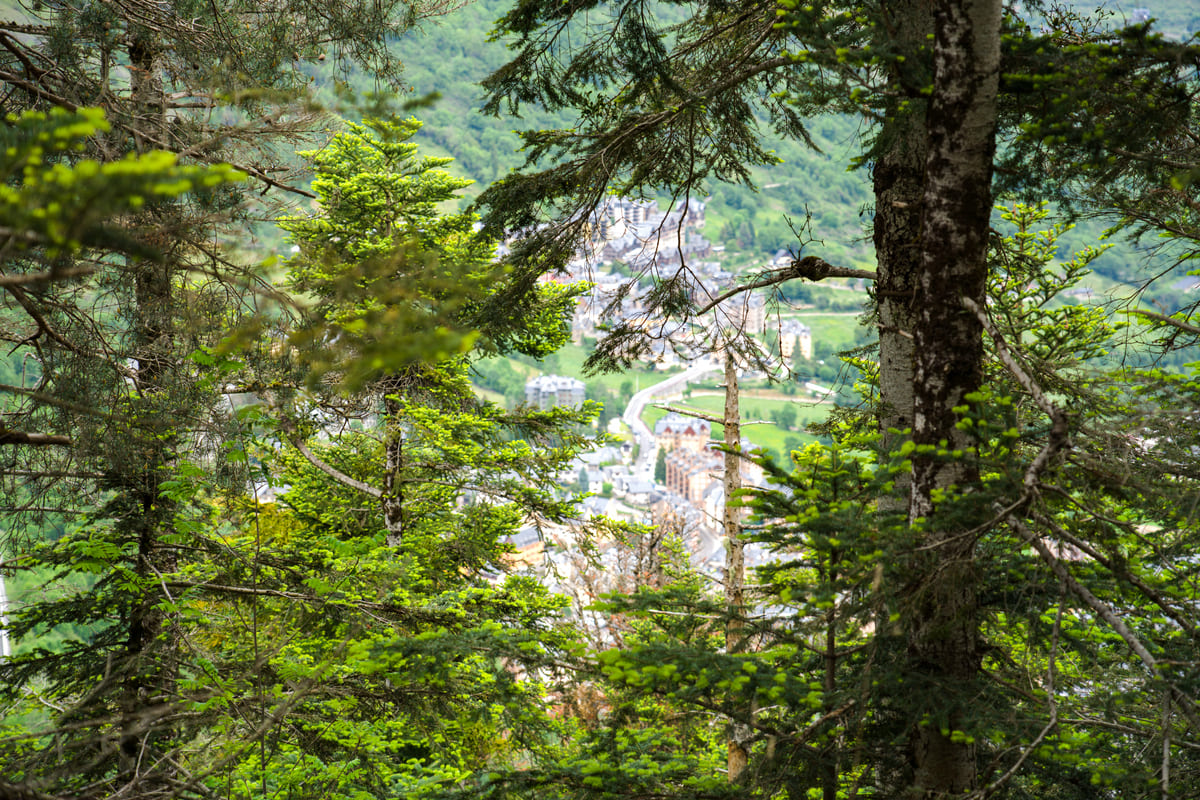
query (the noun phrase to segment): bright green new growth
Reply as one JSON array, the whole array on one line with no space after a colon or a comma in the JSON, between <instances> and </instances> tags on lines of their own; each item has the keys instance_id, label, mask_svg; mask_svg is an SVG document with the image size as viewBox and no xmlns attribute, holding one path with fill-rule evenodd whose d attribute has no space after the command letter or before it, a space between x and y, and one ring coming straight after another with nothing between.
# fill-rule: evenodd
<instances>
[{"instance_id":1,"label":"bright green new growth","mask_svg":"<svg viewBox=\"0 0 1200 800\"><path fill-rule=\"evenodd\" d=\"M204 566L197 597L211 584L270 586L271 596L255 602L257 619L271 634L221 636L211 658L230 664L241 658L261 665L239 690L259 707L247 722L233 715L220 722L232 786L212 777L211 786L239 798L287 792L316 796L412 797L464 782L481 769L506 765L545 749L561 733L543 709L544 682L577 647L560 617L563 602L530 578L511 575L509 537L532 522L565 521L574 515L573 498L554 491L555 477L588 440L577 432L593 413L590 409L510 413L475 398L467 377L469 358L493 340L473 326L471 310L503 277L492 261L492 244L474 233L470 215L438 213L438 206L465 184L439 169L447 159L421 159L407 140L419 125L411 121L349 126L313 157L319 203L311 215L283 221L300 249L289 262L289 282L312 300L296 340L312 346L318 369L340 373L337 384L308 376L309 390L276 397L278 446L257 447L268 473L283 489L274 508L238 504L238 530L224 544L229 555ZM563 321L559 315L546 338L534 327L504 332L550 349ZM245 747L256 720L279 713L290 722L269 727L257 747Z\"/></svg>"},{"instance_id":2,"label":"bright green new growth","mask_svg":"<svg viewBox=\"0 0 1200 800\"><path fill-rule=\"evenodd\" d=\"M1088 799L1103 791L1134 796L1153 783L1162 763L1161 749L1144 746L1188 737L1187 708L1163 718L1164 692L1194 696L1195 566L1194 482L1195 434L1182 432L1180 408L1195 409L1196 376L1136 375L1105 363L1123 332L1094 307L1064 303L1064 292L1078 285L1099 247L1057 260L1058 226L1042 231L1046 210L1018 205L1001 210L1005 235L993 243L990 311L1003 341L1022 344L1022 367L1071 417L1072 453L1048 466L1041 491L1023 499L1028 472L1052 437L1049 419L990 344L988 388L969 397L960 425L971 442L963 451L929 447L937 459L969 459L979 466L981 484L966 494L951 490L939 494L939 513L951 519L977 520L982 510L996 518L976 528L983 664L962 729L945 727L954 707L922 720L921 695L945 693L908 668L898 621L924 589L912 579L927 567L920 526L878 506L919 448L910 442L888 454L861 413L845 414L829 428L835 442L794 453L791 472L764 460L773 488L747 491L753 537L772 557L757 573L742 652L726 652L719 634L730 610L686 583L609 598L602 607L633 630L622 647L595 654L609 714L552 761L489 782L487 797L542 796L550 785L567 797L772 797L868 796L878 776L906 769L899 742L914 719L982 749L985 785L1002 780L1009 797ZM732 786L721 777L720 738L730 723L746 725L752 750L750 772ZM1129 655L1128 640L1102 616L1115 596L1129 636L1146 645L1160 666L1152 671ZM1200 773L1189 748L1171 755L1173 792L1193 793ZM1138 454L1140 431L1164 430L1162 442ZM1078 587L1103 600L1089 606ZM866 382L868 410L878 389ZM1164 431L1183 437L1177 447ZM1138 475L1123 467L1137 461Z\"/></svg>"},{"instance_id":3,"label":"bright green new growth","mask_svg":"<svg viewBox=\"0 0 1200 800\"><path fill-rule=\"evenodd\" d=\"M470 182L454 178L440 168L451 159L416 156L417 145L409 141L421 125L414 119L398 122L373 121L363 126L351 123L322 150L300 153L313 161L319 210L310 216L285 218L280 223L300 250L290 263L289 284L313 301L308 323L295 336L295 342L308 351L314 368L309 381L316 381L332 369L345 369L340 381L350 390L358 389L376 377L421 362L438 363L471 350L480 335L470 322L470 310L502 275L492 259L494 245L472 232L473 219L467 214L438 214L438 207Z\"/></svg>"},{"instance_id":4,"label":"bright green new growth","mask_svg":"<svg viewBox=\"0 0 1200 800\"><path fill-rule=\"evenodd\" d=\"M59 259L87 247L117 246L152 258L156 254L121 233L115 222L121 215L136 211L151 203L190 193L199 194L221 184L244 179L246 175L227 166L179 166L173 153L154 151L105 162L77 156L89 138L110 129L101 108L83 108L73 112L54 107L48 112L30 111L8 117L0 132L0 225L5 233L8 258L36 247L43 248L48 259Z\"/></svg>"},{"instance_id":5,"label":"bright green new growth","mask_svg":"<svg viewBox=\"0 0 1200 800\"><path fill-rule=\"evenodd\" d=\"M300 153L311 158L317 172L312 185L319 198L320 212L309 216L284 218L280 223L300 249L290 264L290 286L313 299L311 320L293 338L309 354L313 382L332 370L341 370L340 383L349 390L358 389L380 375L405 369L412 364L440 362L471 351L496 352L512 349L534 355L547 355L567 340L569 313L579 288L545 284L537 286L520 305L503 309L485 308L485 300L507 287L509 272L494 260L495 243L478 233L473 213L441 213L438 208L471 182L453 177L441 168L452 159L418 156L412 138L421 123L412 119L351 124L322 150Z\"/></svg>"}]
</instances>

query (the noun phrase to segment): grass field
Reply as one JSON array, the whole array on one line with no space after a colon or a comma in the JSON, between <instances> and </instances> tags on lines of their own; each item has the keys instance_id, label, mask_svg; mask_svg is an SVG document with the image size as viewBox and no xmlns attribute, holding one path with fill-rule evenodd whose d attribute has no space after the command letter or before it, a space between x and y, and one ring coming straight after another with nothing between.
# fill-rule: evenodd
<instances>
[{"instance_id":1,"label":"grass field","mask_svg":"<svg viewBox=\"0 0 1200 800\"><path fill-rule=\"evenodd\" d=\"M828 343L834 352L844 350L853 346L861 328L858 313L810 312L802 311L790 316L811 327L814 346L822 342Z\"/></svg>"},{"instance_id":2,"label":"grass field","mask_svg":"<svg viewBox=\"0 0 1200 800\"><path fill-rule=\"evenodd\" d=\"M756 397L743 395L740 404L743 422L763 420L765 424L750 424L742 428L743 435L755 445L772 451L779 455L787 455L789 440L794 440L791 446L801 446L816 441L816 437L802 430L805 424L823 419L831 407L827 405L816 405L799 398ZM671 404L678 407L692 407L715 416L723 414L724 399L722 394L704 394ZM793 408L797 411L796 430L787 430L772 422L772 414L781 411L785 406ZM648 407L641 417L651 427L668 412L658 407ZM723 427L718 424L713 426L713 438L720 441L723 436Z\"/></svg>"},{"instance_id":3,"label":"grass field","mask_svg":"<svg viewBox=\"0 0 1200 800\"><path fill-rule=\"evenodd\" d=\"M499 393L473 384L472 389L476 396L483 400L490 402L502 408L505 406L505 399L503 395Z\"/></svg>"},{"instance_id":4,"label":"grass field","mask_svg":"<svg viewBox=\"0 0 1200 800\"><path fill-rule=\"evenodd\" d=\"M557 374L579 378L590 386L602 386L614 392L619 391L621 386L628 381L636 390L658 382L670 375L683 370L679 366L668 370L641 369L635 368L619 373L598 374L584 377L583 368L588 352L578 345L568 344L542 362L541 371L547 374Z\"/></svg>"},{"instance_id":5,"label":"grass field","mask_svg":"<svg viewBox=\"0 0 1200 800\"><path fill-rule=\"evenodd\" d=\"M816 441L816 437L803 430L806 423L823 420L831 406L816 404L802 396L784 397L776 387L743 391L741 406L743 422L757 422L743 427L743 435L756 446L766 448L780 457L786 457L790 449ZM538 364L512 360L513 367L526 378L542 373L579 377L588 384L590 397L602 396L601 389L619 395L628 394L651 385L680 370L676 368L670 370L632 369L624 372L583 377L583 366L587 353L581 346L568 345ZM832 348L843 349L853 345L857 317L853 315L812 312L798 315L814 328L814 336L824 336ZM687 405L715 416L723 414L723 393L716 388L719 379L712 376L707 383L695 386L696 393L681 405ZM796 418L791 431L775 423L774 419L785 407L796 410ZM643 413L643 419L651 428L667 411L650 405ZM713 438L719 441L723 436L722 425L713 425Z\"/></svg>"}]
</instances>

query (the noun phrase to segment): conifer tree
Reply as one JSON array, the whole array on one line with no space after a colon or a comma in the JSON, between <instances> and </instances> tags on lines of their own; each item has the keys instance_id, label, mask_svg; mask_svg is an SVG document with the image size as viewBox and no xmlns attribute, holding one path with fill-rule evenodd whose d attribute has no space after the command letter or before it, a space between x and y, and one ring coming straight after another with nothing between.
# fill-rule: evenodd
<instances>
[{"instance_id":1,"label":"conifer tree","mask_svg":"<svg viewBox=\"0 0 1200 800\"><path fill-rule=\"evenodd\" d=\"M319 211L312 216L286 218L282 223L300 250L289 262L291 287L315 302L300 321L297 356L307 366L307 384L328 410L343 402L346 414L362 418L380 411L385 456L379 481L371 488L350 482L380 502L391 547L402 548L407 527L423 517L408 485L434 466L422 463L432 456L440 466L442 484L496 499L522 497L526 511L548 520L561 521L571 508L527 487L546 485L585 439L569 428L587 417L583 409L557 409L545 414L515 412L507 415L476 400L465 381L470 356L516 349L545 356L565 343L573 290L545 284L530 312L484 328L472 328L475 311L503 281L502 267L493 259L493 245L474 230L474 217L467 213L439 214L436 208L469 183L440 170L450 159L418 156L412 138L420 124L411 119L403 122L373 121L336 135L327 147L303 154L315 159ZM440 411L447 419L477 413L493 427L506 424L523 432L534 450L519 442L479 441L471 451L469 424L457 435L438 430L435 418ZM541 445L562 438L563 449L538 455ZM455 456L448 443L457 438L471 455ZM325 394L323 384L350 394Z\"/></svg>"},{"instance_id":2,"label":"conifer tree","mask_svg":"<svg viewBox=\"0 0 1200 800\"><path fill-rule=\"evenodd\" d=\"M121 643L122 625L90 631L61 654L23 652L8 665L10 701L25 712L36 699L64 708L60 720L34 714L30 731L6 726L5 773L17 781L0 789L104 797L131 783L141 795L250 797L271 794L410 796L540 748L552 722L540 712L541 681L574 646L556 600L529 578L508 576L509 538L524 525L563 521L573 515L572 498L552 490L558 475L587 440L579 434L592 409L507 412L476 399L466 379L469 356L514 346L544 354L563 342L570 294L549 286L541 315L483 331L471 328L472 310L500 279L491 248L463 214L441 216L435 208L462 185L438 168L447 160L418 158L410 138L418 122L351 124L314 156L319 207L283 222L299 247L289 266L304 312L290 341L263 343L273 365L253 371L274 414L254 405L240 407L220 448L255 490L255 500L244 498L244 483L228 496L200 454L177 458L173 472L154 485L156 503L168 508L176 561L155 568L152 587L163 592L154 609L173 630L150 640L159 663L168 661L170 696L156 697L133 713L103 714L113 699L92 687L99 657ZM94 524L73 531L36 556L69 579L88 568L102 577L59 602L36 603L14 617L17 636L70 619L89 605L111 613L118 603L143 602L133 569L123 568L99 510ZM246 369L231 350L204 346L191 358L212 392ZM139 736L142 760L132 773L109 757L129 735ZM257 493L278 485L279 507L260 505Z\"/></svg>"},{"instance_id":3,"label":"conifer tree","mask_svg":"<svg viewBox=\"0 0 1200 800\"><path fill-rule=\"evenodd\" d=\"M987 317L985 260L996 135L1013 140L1004 163L1025 190L1037 192L1048 162L1077 189L1103 170L1119 184L1187 167L1147 148L1132 166L1115 158L1125 142L1147 142L1138 130L1127 139L1103 133L1106 121L1129 121L1147 107L1161 110L1154 124L1184 141L1194 126L1189 78L1177 65L1195 62L1196 51L1131 32L1117 35L1059 27L1035 35L1021 19L1003 19L998 3L784 3L778 16L773 4L702 4L673 26L637 2L607 8L521 3L500 24L513 38L514 59L488 80L492 110L533 102L578 113L575 129L525 133L531 168L484 193L489 225L532 231L515 250L515 264L537 270L570 257L584 221L606 191L669 193L687 200L711 177L745 179L748 164L771 162L757 134L756 103L784 135L804 137L804 111L862 111L875 124L861 161L874 170L877 271L872 275L834 267L814 254L745 281L742 291L790 280L846 275L875 278L881 332L877 395L880 465L867 473L830 454L830 482L797 488L796 497L826 496L818 507L764 507L769 538L774 518L798 518L830 540L792 563L816 596L790 644L811 650L812 623L825 622L827 678L808 684L826 687L799 716L814 721L800 733L772 714L748 719L739 702L702 693L695 700L771 737L759 776L749 767L746 782L769 794L782 781L795 793L820 773L824 797L869 784L887 796L936 797L995 793L1014 779L1047 734L1013 750L983 735L988 719L985 620L979 608L986 558L1033 547L1047 568L1116 632L1111 607L1083 587L1037 537L1049 534L1025 515L1038 503L1048 474L1061 466L1074 427L1004 342L1022 342L1024 331L1003 336ZM985 347L992 347L1004 372L1042 418L1043 436L1023 452L1024 477L1006 488L985 484L976 440L999 413L985 384ZM678 682L649 683L650 665L665 660L661 649L612 656L615 673L676 698L695 673L681 655ZM651 274L659 312L687 318L698 312L689 299L692 278L685 266ZM1089 67L1132 91L1102 109L1077 101ZM862 695L838 694L838 670L853 663L866 625L876 626L866 671L854 670ZM643 345L634 326L625 326L602 349L599 364L620 368ZM725 653L722 688L779 696L758 680L761 660L736 679L738 662ZM848 502L878 510L855 545L833 531ZM848 590L860 603L846 616L827 616L828 604ZM775 771L790 760L814 771L788 777ZM794 675L778 667L770 677L784 694ZM1143 647L1132 634L1121 639L1144 664ZM1179 695L1171 707L1188 719L1193 704ZM877 575L847 563L858 559L877 565ZM838 728L859 709L858 727ZM1005 751L1021 754L1001 769ZM1044 171L1027 169L1035 154ZM764 648L777 638L764 628Z\"/></svg>"},{"instance_id":4,"label":"conifer tree","mask_svg":"<svg viewBox=\"0 0 1200 800\"><path fill-rule=\"evenodd\" d=\"M539 314L482 330L471 328L472 312L503 279L490 244L476 233L470 214L440 214L437 209L466 183L440 170L450 159L418 156L411 138L420 124L411 120L350 125L323 149L303 154L314 160L317 210L282 221L299 250L288 263L291 287L310 299L292 343L308 381L290 398L280 384L273 397L281 439L290 449L265 454L282 485L280 529L271 560L305 564L308 544L356 552L354 574L317 569L283 581L301 602L319 606L330 588L354 598L336 612L338 630L307 638L302 624L295 632L314 661L300 719L321 743L277 729L269 737L281 747L305 754L305 760L264 759L250 748L241 762L242 773L311 783L318 763L330 786L319 793L364 790L379 797L410 796L462 780L473 771L542 751L551 723L539 702L557 662L573 652L572 634L559 617L561 603L530 578L511 575L509 538L524 526L566 522L575 516L573 498L552 488L575 454L591 442L579 432L595 413L591 407L506 411L476 398L466 378L471 358L513 347L545 355L563 344L572 295L547 285ZM323 673L333 663L357 701L345 708ZM349 744L346 734L320 732L352 718L364 745ZM291 671L286 648L262 654L272 670Z\"/></svg>"},{"instance_id":5,"label":"conifer tree","mask_svg":"<svg viewBox=\"0 0 1200 800\"><path fill-rule=\"evenodd\" d=\"M46 556L59 573L98 571L105 577L64 602L44 604L24 625L53 626L68 620L90 628L88 636L62 653L10 667L23 681L45 674L62 700L63 759L9 774L69 791L127 785L148 796L178 791L182 779L170 754L188 736L172 704L187 677L182 660L187 645L163 577L177 571L184 534L177 526L178 504L160 488L194 457L238 484L245 478L238 466L223 459L221 442L231 423L221 396L224 390L192 356L236 328L272 292L255 270L233 258L220 240L231 218L245 226L255 208L244 193L219 186L187 186L129 199L120 224L87 233L87 249L36 248L3 263L5 306L37 323L39 339L18 341L36 367L8 424L26 435L3 442L20 484L7 511L20 514L6 525L6 551L26 550L40 537L19 538L8 531L37 530L48 507L76 519L76 533ZM104 171L132 154L143 159L172 158L195 164L237 163L264 190L309 195L303 188L290 189L276 147L314 128L314 115L298 100L307 82L302 61L332 55L335 61L373 65L384 80L395 82L398 67L384 34L401 30L432 9L392 3L250 5L135 2L39 5L29 20L0 22L0 70L6 110L102 107L109 125L73 142ZM75 206L74 187L62 185L65 205ZM66 164L80 155L55 153ZM12 230L14 242L33 231Z\"/></svg>"}]
</instances>

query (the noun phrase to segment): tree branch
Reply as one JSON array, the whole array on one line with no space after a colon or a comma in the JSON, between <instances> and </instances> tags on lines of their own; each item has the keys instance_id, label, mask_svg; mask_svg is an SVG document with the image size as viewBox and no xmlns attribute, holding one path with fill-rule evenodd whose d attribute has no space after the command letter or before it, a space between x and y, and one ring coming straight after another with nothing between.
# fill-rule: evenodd
<instances>
[{"instance_id":1,"label":"tree branch","mask_svg":"<svg viewBox=\"0 0 1200 800\"><path fill-rule=\"evenodd\" d=\"M801 278L815 282L832 277L859 278L872 280L876 279L876 273L872 271L833 266L817 256L807 256L801 259L794 260L790 266L763 273L759 279L747 284L740 285L723 293L695 312L698 316L704 314L729 298L741 293L760 288L774 286L796 278Z\"/></svg>"},{"instance_id":2,"label":"tree branch","mask_svg":"<svg viewBox=\"0 0 1200 800\"><path fill-rule=\"evenodd\" d=\"M982 308L969 298L962 298L963 305L975 315L994 342L998 356L1009 371L1029 394L1039 408L1051 418L1052 424L1049 439L1026 471L1024 478L1024 501L1032 498L1036 493L1041 474L1057 452L1068 444L1068 416L1051 403L1040 388L1019 364ZM1033 533L1015 514L1019 503L1007 508L1007 523L1024 540L1033 547L1058 578L1122 639L1154 676L1163 678L1157 660L1109 606L1099 599L1073 577L1059 558L1052 553L1043 538ZM1176 705L1195 730L1200 730L1200 721L1190 697L1173 683L1169 683L1171 696Z\"/></svg>"},{"instance_id":3,"label":"tree branch","mask_svg":"<svg viewBox=\"0 0 1200 800\"><path fill-rule=\"evenodd\" d=\"M1185 630L1194 635L1196 631L1195 625L1170 604L1164 596L1125 567L1105 556L1086 542L1071 534L1052 519L1041 514L1033 513L1032 518L1037 522L1053 530L1058 537L1082 553L1088 556L1120 578L1126 580L1148 597L1167 615Z\"/></svg>"},{"instance_id":4,"label":"tree branch","mask_svg":"<svg viewBox=\"0 0 1200 800\"><path fill-rule=\"evenodd\" d=\"M1146 738L1151 738L1154 734L1142 729L1105 720L1084 718L1066 718L1060 720L1061 724L1084 727L1096 727L1111 730L1130 735ZM1174 740L1173 745L1177 747L1200 751L1200 744L1186 740Z\"/></svg>"},{"instance_id":5,"label":"tree branch","mask_svg":"<svg viewBox=\"0 0 1200 800\"><path fill-rule=\"evenodd\" d=\"M969 297L961 297L962 305L974 314L993 341L999 359L1022 387L1027 391L1035 403L1052 421L1047 441L1026 471L1023 482L1026 498L1032 497L1042 473L1056 455L1069 444L1069 423L1067 415L1050 402L1041 388L1028 374L1014 356L1000 333L982 308Z\"/></svg>"},{"instance_id":6,"label":"tree branch","mask_svg":"<svg viewBox=\"0 0 1200 800\"><path fill-rule=\"evenodd\" d=\"M1117 615L1113 609L1102 601L1072 576L1061 560L1051 553L1042 538L1036 535L1020 520L1010 515L1007 523L1022 539L1032 546L1059 579L1120 637L1156 679L1163 680L1164 676L1158 662L1141 641ZM1188 720L1194 730L1200 730L1200 720L1197 716L1192 699L1172 682L1168 682L1172 697L1180 711Z\"/></svg>"},{"instance_id":7,"label":"tree branch","mask_svg":"<svg viewBox=\"0 0 1200 800\"><path fill-rule=\"evenodd\" d=\"M0 30L11 31L17 33L28 34L38 36L46 36L50 34L51 30L50 26L32 24L9 20L0 20Z\"/></svg>"},{"instance_id":8,"label":"tree branch","mask_svg":"<svg viewBox=\"0 0 1200 800\"><path fill-rule=\"evenodd\" d=\"M285 435L290 444L313 466L330 477L348 487L364 493L376 499L380 499L384 496L382 491L372 486L345 474L323 461L306 446L301 437L290 431L285 431Z\"/></svg>"},{"instance_id":9,"label":"tree branch","mask_svg":"<svg viewBox=\"0 0 1200 800\"><path fill-rule=\"evenodd\" d=\"M65 98L51 92L42 87L6 70L0 70L0 79L71 111L77 111L79 106ZM229 164L233 169L244 172L269 187L277 188L290 193L313 199L317 197L313 192L276 181L259 168L237 164ZM179 151L167 142L144 131L125 125L120 126L134 133L165 152L178 153ZM121 122L114 116L109 116L110 121L115 125Z\"/></svg>"},{"instance_id":10,"label":"tree branch","mask_svg":"<svg viewBox=\"0 0 1200 800\"><path fill-rule=\"evenodd\" d=\"M0 384L0 391L5 391L30 397L36 401L57 407L83 415L96 417L108 420L115 420L113 415L95 408L65 400L37 390L8 384Z\"/></svg>"},{"instance_id":11,"label":"tree branch","mask_svg":"<svg viewBox=\"0 0 1200 800\"><path fill-rule=\"evenodd\" d=\"M704 420L712 423L721 424L723 421L723 417L710 414L703 411L683 407L679 407L669 404L652 404L656 408L661 408L668 411Z\"/></svg>"},{"instance_id":12,"label":"tree branch","mask_svg":"<svg viewBox=\"0 0 1200 800\"><path fill-rule=\"evenodd\" d=\"M0 782L0 800L60 800L60 796L46 794L24 785L18 784L11 784L4 782Z\"/></svg>"},{"instance_id":13,"label":"tree branch","mask_svg":"<svg viewBox=\"0 0 1200 800\"><path fill-rule=\"evenodd\" d=\"M1142 309L1127 309L1125 313L1154 320L1174 327L1189 333L1200 334L1200 327L1195 326L1172 317Z\"/></svg>"},{"instance_id":14,"label":"tree branch","mask_svg":"<svg viewBox=\"0 0 1200 800\"><path fill-rule=\"evenodd\" d=\"M0 288L17 287L29 287L69 278L89 275L97 270L93 267L79 267L68 269L56 269L34 273L10 274L0 273ZM0 236L21 236L34 245L44 243L41 239L31 234L20 234L7 229L0 229Z\"/></svg>"},{"instance_id":15,"label":"tree branch","mask_svg":"<svg viewBox=\"0 0 1200 800\"><path fill-rule=\"evenodd\" d=\"M651 406L658 408L707 421L712 423L723 424L723 417L714 416L702 411L680 406L674 406L670 404L662 404L656 403ZM770 424L768 420L741 420L738 425Z\"/></svg>"},{"instance_id":16,"label":"tree branch","mask_svg":"<svg viewBox=\"0 0 1200 800\"><path fill-rule=\"evenodd\" d=\"M45 446L72 446L73 442L70 437L63 435L24 432L10 430L0 427L0 446L9 445L23 445L40 447Z\"/></svg>"},{"instance_id":17,"label":"tree branch","mask_svg":"<svg viewBox=\"0 0 1200 800\"><path fill-rule=\"evenodd\" d=\"M215 584L202 581L164 580L163 586L179 589L192 589L221 594L257 597L271 597L308 603L324 604L330 601L326 595L267 588L263 587ZM347 604L359 610L386 613L398 617L438 624L450 624L458 619L449 612L433 609L426 609L387 603L355 599L347 600Z\"/></svg>"},{"instance_id":18,"label":"tree branch","mask_svg":"<svg viewBox=\"0 0 1200 800\"><path fill-rule=\"evenodd\" d=\"M23 289L15 285L4 287L23 309L34 321L40 330L71 352L79 352L76 347L51 327L39 310L32 302Z\"/></svg>"},{"instance_id":19,"label":"tree branch","mask_svg":"<svg viewBox=\"0 0 1200 800\"><path fill-rule=\"evenodd\" d=\"M1059 641L1063 611L1063 598L1060 598L1054 625L1048 659L1046 695L1050 713L1048 722L1031 743L1027 746L1013 765L996 779L969 797L985 800L1006 785L1016 774L1027 760L1057 725L1058 721L1058 711L1054 692L1055 666Z\"/></svg>"},{"instance_id":20,"label":"tree branch","mask_svg":"<svg viewBox=\"0 0 1200 800\"><path fill-rule=\"evenodd\" d=\"M103 473L90 471L68 470L35 470L13 469L4 471L5 476L40 478L44 479L63 478L75 478L98 479L105 477Z\"/></svg>"}]
</instances>

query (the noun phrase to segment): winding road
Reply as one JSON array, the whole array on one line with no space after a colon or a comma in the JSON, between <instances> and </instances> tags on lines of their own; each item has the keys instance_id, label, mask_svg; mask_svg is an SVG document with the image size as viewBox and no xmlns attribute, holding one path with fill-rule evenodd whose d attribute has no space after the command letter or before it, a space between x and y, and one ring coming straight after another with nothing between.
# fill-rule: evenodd
<instances>
[{"instance_id":1,"label":"winding road","mask_svg":"<svg viewBox=\"0 0 1200 800\"><path fill-rule=\"evenodd\" d=\"M682 392L687 383L696 380L708 373L721 370L716 362L703 358L686 370L638 392L632 396L622 416L623 421L630 427L638 447L639 456L632 469L635 478L653 481L653 471L657 456L658 447L656 439L651 431L642 420L641 416L645 408L653 398L660 398Z\"/></svg>"}]
</instances>

